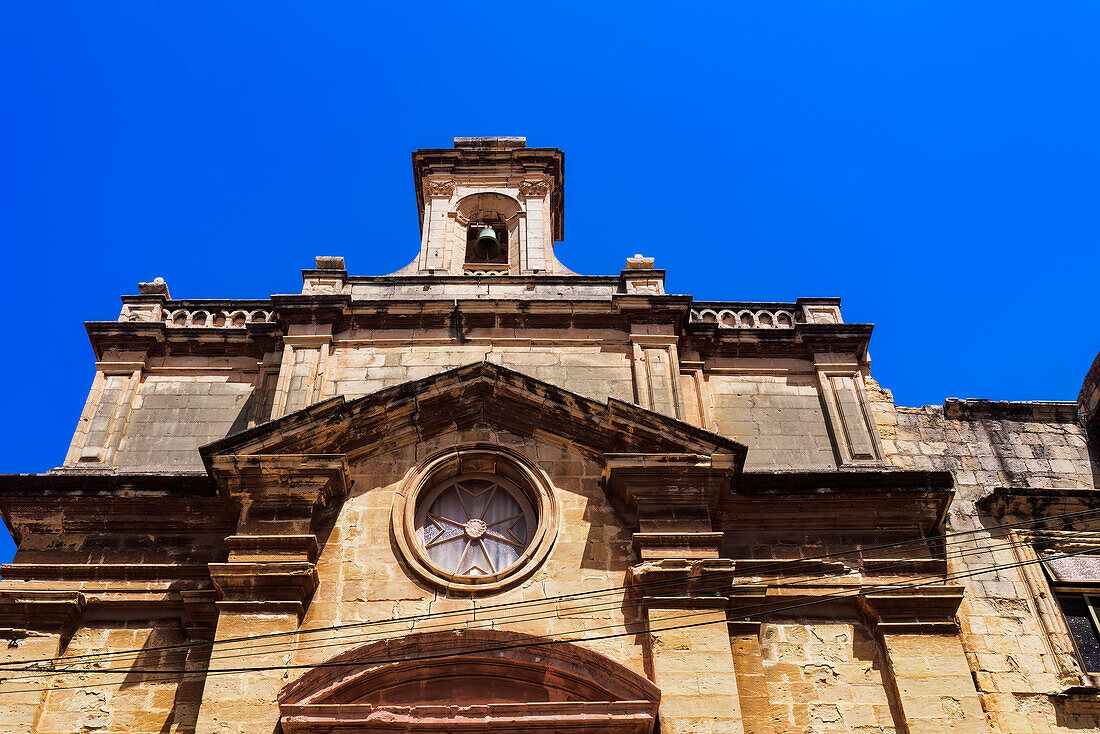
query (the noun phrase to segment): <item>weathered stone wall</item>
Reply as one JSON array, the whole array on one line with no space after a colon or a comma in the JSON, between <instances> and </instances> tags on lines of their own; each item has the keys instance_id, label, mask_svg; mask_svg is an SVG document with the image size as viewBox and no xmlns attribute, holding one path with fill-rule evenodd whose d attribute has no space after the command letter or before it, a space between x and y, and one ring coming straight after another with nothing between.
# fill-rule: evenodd
<instances>
[{"instance_id":1,"label":"weathered stone wall","mask_svg":"<svg viewBox=\"0 0 1100 734\"><path fill-rule=\"evenodd\" d=\"M883 654L880 646L862 624L834 623L808 620L761 624L759 629L744 630L732 637L738 682L746 733L801 734L809 732L816 734L894 734L895 719L883 680Z\"/></svg>"},{"instance_id":2,"label":"weathered stone wall","mask_svg":"<svg viewBox=\"0 0 1100 734\"><path fill-rule=\"evenodd\" d=\"M985 512L980 502L998 488L1093 489L1100 469L1090 461L1084 428L1077 422L1072 406L948 401L944 406L894 407L889 393L870 381L866 385L888 460L898 467L951 470L957 491L947 521L947 532L981 531L961 538L948 547L948 572L962 574L996 565L1018 563L1022 559L1012 547L1019 544L1004 533L983 531L1004 521ZM1071 653L1056 648L1040 622L1037 595L1050 593L1030 585L1022 567L961 579L965 594L958 616L964 649L993 730L1007 733L1100 731L1100 713L1085 702L1061 695L1067 684L1060 672L1076 665Z\"/></svg>"},{"instance_id":3,"label":"weathered stone wall","mask_svg":"<svg viewBox=\"0 0 1100 734\"><path fill-rule=\"evenodd\" d=\"M427 345L402 344L389 347L341 348L335 352L331 392L350 399L467 364L487 360L602 402L611 397L630 402L634 400L629 346L621 334L618 343L577 346L470 344L446 343Z\"/></svg>"},{"instance_id":4,"label":"weathered stone wall","mask_svg":"<svg viewBox=\"0 0 1100 734\"><path fill-rule=\"evenodd\" d=\"M122 471L166 470L170 471L203 470L199 447L247 427L249 401L253 392L253 384L223 377L197 376L172 377L153 375L142 381L127 421L123 427L115 464Z\"/></svg>"},{"instance_id":5,"label":"weathered stone wall","mask_svg":"<svg viewBox=\"0 0 1100 734\"><path fill-rule=\"evenodd\" d=\"M732 375L706 374L706 383L712 403L713 430L748 445L749 451L745 469L836 469L836 461L821 404L817 382L811 370L794 374ZM767 363L761 360L761 369Z\"/></svg>"},{"instance_id":6,"label":"weathered stone wall","mask_svg":"<svg viewBox=\"0 0 1100 734\"><path fill-rule=\"evenodd\" d=\"M51 690L46 695L34 730L35 734L72 734L76 732L95 732L105 734L140 732L194 732L203 687L201 680L184 681L150 673L128 673L107 677L102 673L56 673L30 682L40 686L47 683ZM111 651L128 651L182 644L186 641L177 622L173 621L130 626L120 623L88 623L79 627L65 648L58 662L64 665L65 658ZM150 650L147 654L129 655L118 654L96 658L99 667L124 667L148 669L179 666L179 655L165 650ZM88 668L89 662L81 661L75 665Z\"/></svg>"}]
</instances>

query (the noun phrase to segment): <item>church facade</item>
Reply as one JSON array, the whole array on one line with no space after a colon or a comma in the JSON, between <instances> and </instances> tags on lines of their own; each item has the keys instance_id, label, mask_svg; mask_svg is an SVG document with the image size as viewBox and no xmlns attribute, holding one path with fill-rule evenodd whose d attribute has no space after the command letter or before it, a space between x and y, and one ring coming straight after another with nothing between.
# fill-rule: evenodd
<instances>
[{"instance_id":1,"label":"church facade","mask_svg":"<svg viewBox=\"0 0 1100 734\"><path fill-rule=\"evenodd\" d=\"M564 155L517 138L457 138L453 148L416 151L412 162L422 237L414 262L389 276L351 276L340 257L318 257L298 293L257 300L176 300L160 278L125 297L118 320L87 322L98 370L63 466L40 475L0 475L0 511L18 546L0 577L0 732L199 732L206 734L401 732L506 732L900 734L1100 731L1100 359L1091 367L1076 402L949 400L939 407L903 408L870 375L870 325L845 322L838 298L804 298L792 303L704 302L665 292L663 271L638 254L616 276L578 276L557 260L553 245L564 238Z\"/></svg>"}]
</instances>

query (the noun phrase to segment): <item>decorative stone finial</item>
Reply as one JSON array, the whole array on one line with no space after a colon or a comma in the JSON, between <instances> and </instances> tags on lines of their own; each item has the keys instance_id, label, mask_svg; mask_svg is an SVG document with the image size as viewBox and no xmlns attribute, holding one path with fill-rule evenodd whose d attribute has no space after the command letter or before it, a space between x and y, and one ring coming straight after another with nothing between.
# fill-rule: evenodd
<instances>
[{"instance_id":1,"label":"decorative stone finial","mask_svg":"<svg viewBox=\"0 0 1100 734\"><path fill-rule=\"evenodd\" d=\"M168 287L165 280L161 277L157 277L151 282L142 282L138 284L140 294L145 295L163 295L165 298L170 299Z\"/></svg>"},{"instance_id":2,"label":"decorative stone finial","mask_svg":"<svg viewBox=\"0 0 1100 734\"><path fill-rule=\"evenodd\" d=\"M626 259L626 270L650 270L654 269L655 259L651 257L645 257L639 253Z\"/></svg>"}]
</instances>

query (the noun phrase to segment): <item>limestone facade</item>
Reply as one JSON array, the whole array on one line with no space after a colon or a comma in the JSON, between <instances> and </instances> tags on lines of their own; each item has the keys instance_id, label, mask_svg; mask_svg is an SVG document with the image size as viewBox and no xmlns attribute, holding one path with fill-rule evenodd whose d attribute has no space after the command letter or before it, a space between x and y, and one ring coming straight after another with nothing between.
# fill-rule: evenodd
<instances>
[{"instance_id":1,"label":"limestone facade","mask_svg":"<svg viewBox=\"0 0 1100 734\"><path fill-rule=\"evenodd\" d=\"M1090 594L1100 595L1100 357L1075 403L948 401L941 406L901 407L870 375L870 325L845 323L838 299L808 298L792 303L704 302L664 292L664 272L637 254L614 276L577 276L558 261L553 245L564 237L564 155L514 138L459 138L452 149L416 151L412 159L423 241L409 266L388 276L349 276L342 257L318 257L299 293L249 301L174 299L161 279L141 284L115 321L87 322L98 370L63 466L43 474L0 476L0 510L19 547L0 579L0 732L170 732L561 731L779 734L1100 732L1100 636Z\"/></svg>"}]
</instances>

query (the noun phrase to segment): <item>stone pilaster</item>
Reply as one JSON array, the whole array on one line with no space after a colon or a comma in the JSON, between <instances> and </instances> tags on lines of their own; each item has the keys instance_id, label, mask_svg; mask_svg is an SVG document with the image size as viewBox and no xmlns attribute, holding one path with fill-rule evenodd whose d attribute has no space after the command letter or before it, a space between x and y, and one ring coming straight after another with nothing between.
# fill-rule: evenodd
<instances>
[{"instance_id":1,"label":"stone pilaster","mask_svg":"<svg viewBox=\"0 0 1100 734\"><path fill-rule=\"evenodd\" d=\"M734 471L733 457L665 456L607 456L607 487L637 517L638 531L634 533L634 547L641 561L631 571L631 591L645 611L649 633L648 653L654 681L663 690L659 715L662 734L729 732L743 734L737 682L726 612L728 600L724 593L730 582L732 563L719 557L722 534L714 529L713 516L718 500L729 488Z\"/></svg>"},{"instance_id":2,"label":"stone pilaster","mask_svg":"<svg viewBox=\"0 0 1100 734\"><path fill-rule=\"evenodd\" d=\"M211 578L218 593L215 638L196 731L200 734L237 734L274 729L280 717L276 697L285 680L280 665L284 665L293 637L283 637L283 644L271 646L262 636L295 631L318 582L315 562L319 548L313 525L316 518L339 504L347 494L347 463L343 456L313 455L216 456L211 468L222 492L240 507L237 533L227 538L228 561L209 565ZM274 670L220 675L216 671L239 667L274 667ZM261 636L259 640L220 645L217 641Z\"/></svg>"},{"instance_id":3,"label":"stone pilaster","mask_svg":"<svg viewBox=\"0 0 1100 734\"><path fill-rule=\"evenodd\" d=\"M688 620L684 619L685 609L653 605L646 610L650 629L650 649L654 681L662 691L659 715L661 734L740 734L744 732L738 695L738 685L723 603L721 607L711 610L694 610ZM686 621L693 626L686 629L675 628ZM725 599L714 599L711 603L722 603Z\"/></svg>"},{"instance_id":4,"label":"stone pilaster","mask_svg":"<svg viewBox=\"0 0 1100 734\"><path fill-rule=\"evenodd\" d=\"M946 585L915 590L904 594L895 592L869 593L861 599L861 608L882 644L888 669L883 673L906 734L988 734L989 730L985 716L954 620L954 615L962 598L962 588Z\"/></svg>"},{"instance_id":5,"label":"stone pilaster","mask_svg":"<svg viewBox=\"0 0 1100 734\"><path fill-rule=\"evenodd\" d=\"M144 368L145 353L125 353L112 355L96 363L97 371L91 390L65 461L66 466L81 465L110 465L141 381Z\"/></svg>"},{"instance_id":6,"label":"stone pilaster","mask_svg":"<svg viewBox=\"0 0 1100 734\"><path fill-rule=\"evenodd\" d=\"M0 734L25 734L33 731L46 697L46 691L34 689L45 688L50 678L24 678L20 680L4 680L7 675L23 676L27 673L12 671L7 667L25 661L54 659L61 653L61 636L56 632L35 632L22 629L0 629L0 677Z\"/></svg>"},{"instance_id":7,"label":"stone pilaster","mask_svg":"<svg viewBox=\"0 0 1100 734\"><path fill-rule=\"evenodd\" d=\"M719 559L711 561L683 561L667 560L640 564L632 569L631 579L632 589L645 610L649 633L648 653L654 681L662 691L659 715L662 734L744 733L738 687L726 609L729 599L720 592L730 584L732 563Z\"/></svg>"},{"instance_id":8,"label":"stone pilaster","mask_svg":"<svg viewBox=\"0 0 1100 734\"><path fill-rule=\"evenodd\" d=\"M332 343L332 325L303 325L295 324L290 326L290 333L283 337L284 350L272 408L271 419L302 409L323 399L330 348Z\"/></svg>"},{"instance_id":9,"label":"stone pilaster","mask_svg":"<svg viewBox=\"0 0 1100 734\"><path fill-rule=\"evenodd\" d=\"M278 691L285 683L283 666L295 638L289 635L273 639L262 636L292 632L298 627L298 613L259 613L228 611L223 610L219 616L213 650L203 691L195 734L249 734L275 731L279 720ZM218 674L219 670L238 667L268 667L273 669L253 672ZM219 646L218 641L243 638L244 640Z\"/></svg>"},{"instance_id":10,"label":"stone pilaster","mask_svg":"<svg viewBox=\"0 0 1100 734\"><path fill-rule=\"evenodd\" d=\"M881 447L876 425L870 413L863 385L862 367L854 355L834 354L814 354L814 368L829 430L838 462L841 466L864 465L878 465L884 455Z\"/></svg>"},{"instance_id":11,"label":"stone pilaster","mask_svg":"<svg viewBox=\"0 0 1100 734\"><path fill-rule=\"evenodd\" d=\"M641 406L674 418L683 418L683 402L680 393L680 367L678 358L677 339L670 326L634 324L630 337L633 353L633 367L636 401Z\"/></svg>"}]
</instances>

